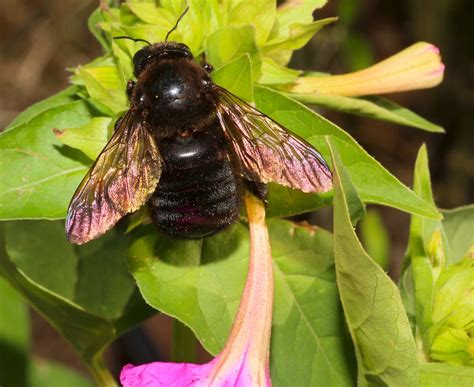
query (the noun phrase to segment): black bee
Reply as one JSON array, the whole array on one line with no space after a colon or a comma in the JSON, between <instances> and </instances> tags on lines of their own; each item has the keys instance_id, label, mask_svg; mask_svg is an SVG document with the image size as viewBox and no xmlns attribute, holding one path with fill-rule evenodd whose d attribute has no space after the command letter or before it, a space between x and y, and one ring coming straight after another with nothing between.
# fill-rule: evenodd
<instances>
[{"instance_id":1,"label":"black bee","mask_svg":"<svg viewBox=\"0 0 474 387\"><path fill-rule=\"evenodd\" d=\"M210 74L213 68L207 63L196 63L189 48L185 44L166 41L143 47L133 57L135 81L130 81L127 90L130 100L130 108L123 118L117 121L113 135L77 189L69 206L66 225L67 239L74 244L82 244L101 235L116 224L122 217L148 203L152 221L162 233L178 238L203 238L222 230L237 220L240 211L244 182L251 182L259 193L263 184L271 181L306 192L324 192L332 188L331 173L320 154L309 144L225 89L213 83Z\"/></svg>"}]
</instances>

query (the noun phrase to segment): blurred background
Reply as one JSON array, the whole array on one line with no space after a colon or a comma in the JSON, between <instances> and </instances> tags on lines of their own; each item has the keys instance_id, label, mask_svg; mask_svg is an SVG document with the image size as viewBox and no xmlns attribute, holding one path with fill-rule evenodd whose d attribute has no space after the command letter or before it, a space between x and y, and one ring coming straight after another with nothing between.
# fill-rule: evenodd
<instances>
[{"instance_id":1,"label":"blurred background","mask_svg":"<svg viewBox=\"0 0 474 387\"><path fill-rule=\"evenodd\" d=\"M451 208L474 202L474 43L474 0L330 0L326 7L314 13L317 18L339 15L339 22L323 29L309 45L294 56L292 66L299 69L338 73L358 70L385 58L418 41L427 41L439 47L446 67L445 79L442 85L434 89L391 95L391 99L445 128L446 134L440 135L387 123L326 111L321 112L350 133L361 145L404 183L411 186L415 157L422 142L428 145L430 164L436 202L440 208ZM68 83L68 67L86 63L101 54L101 49L88 30L86 23L88 16L98 5L98 0L1 0L0 9L0 130L4 128L16 115L30 105L63 89ZM171 336L171 322L162 315L148 321L144 330L135 331L112 347L108 354L110 366L117 371L118 364L123 364L127 361L149 361L170 352L169 343L165 338ZM87 375L75 353L44 320L33 312L33 351L35 355L63 362ZM409 220L408 214L387 208L377 208L388 231L390 246L390 273L396 280L407 241ZM161 336L154 336L156 325L160 325ZM142 342L138 353L136 345L129 344ZM200 360L204 360L206 355L201 353Z\"/></svg>"}]
</instances>

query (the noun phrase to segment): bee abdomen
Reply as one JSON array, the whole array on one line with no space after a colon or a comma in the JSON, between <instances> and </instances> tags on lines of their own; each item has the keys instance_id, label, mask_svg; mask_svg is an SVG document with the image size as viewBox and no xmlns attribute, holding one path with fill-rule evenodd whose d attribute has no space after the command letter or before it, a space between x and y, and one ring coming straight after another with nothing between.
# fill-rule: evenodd
<instances>
[{"instance_id":1,"label":"bee abdomen","mask_svg":"<svg viewBox=\"0 0 474 387\"><path fill-rule=\"evenodd\" d=\"M227 156L225 148L212 134L201 133L190 140L177 139L174 143L163 144L160 148L165 166L158 186L149 203L151 216L154 223L160 231L173 237L186 239L206 237L224 229L234 222L238 217L241 204L241 197L239 181L234 174L232 166Z\"/></svg>"}]
</instances>

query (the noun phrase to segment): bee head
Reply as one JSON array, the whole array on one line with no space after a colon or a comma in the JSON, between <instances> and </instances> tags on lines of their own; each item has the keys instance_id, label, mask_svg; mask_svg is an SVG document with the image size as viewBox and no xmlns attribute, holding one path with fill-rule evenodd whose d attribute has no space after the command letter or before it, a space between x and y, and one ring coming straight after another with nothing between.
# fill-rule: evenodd
<instances>
[{"instance_id":1,"label":"bee head","mask_svg":"<svg viewBox=\"0 0 474 387\"><path fill-rule=\"evenodd\" d=\"M136 52L133 58L134 72L135 77L138 78L139 76L146 67L161 59L193 59L193 56L188 46L182 43L174 42L160 42L143 48Z\"/></svg>"}]
</instances>

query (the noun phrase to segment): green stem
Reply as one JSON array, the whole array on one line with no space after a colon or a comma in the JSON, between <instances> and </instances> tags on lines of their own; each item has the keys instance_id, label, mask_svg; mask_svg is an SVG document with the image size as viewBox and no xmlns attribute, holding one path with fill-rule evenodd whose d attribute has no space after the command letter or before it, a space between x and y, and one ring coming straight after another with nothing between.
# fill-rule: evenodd
<instances>
[{"instance_id":1,"label":"green stem","mask_svg":"<svg viewBox=\"0 0 474 387\"><path fill-rule=\"evenodd\" d=\"M87 363L96 383L100 387L118 387L118 384L105 365L103 361L102 355L97 355L99 356L94 357L91 361Z\"/></svg>"},{"instance_id":2,"label":"green stem","mask_svg":"<svg viewBox=\"0 0 474 387\"><path fill-rule=\"evenodd\" d=\"M195 336L193 332L185 325L179 321L175 319L173 327L173 339L171 355L171 361L179 363L180 362L195 363L197 359L197 341Z\"/></svg>"}]
</instances>

